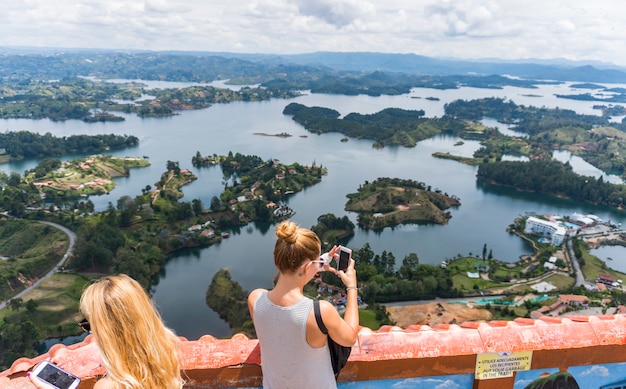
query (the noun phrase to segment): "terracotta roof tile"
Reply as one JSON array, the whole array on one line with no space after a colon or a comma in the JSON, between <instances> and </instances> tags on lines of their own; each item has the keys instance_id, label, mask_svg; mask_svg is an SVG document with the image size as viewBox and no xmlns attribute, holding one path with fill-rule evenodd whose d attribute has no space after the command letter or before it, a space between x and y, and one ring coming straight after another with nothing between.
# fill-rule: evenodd
<instances>
[{"instance_id":1,"label":"terracotta roof tile","mask_svg":"<svg viewBox=\"0 0 626 389\"><path fill-rule=\"evenodd\" d=\"M357 344L353 347L350 361L354 367L347 366L344 379L385 379L388 374L398 376L405 373L397 364L411 359L472 356L483 352L506 351L579 349L601 346L610 348L626 346L626 315L611 315L589 316L572 315L561 317L542 316L538 319L519 318L512 321L466 322L459 325L451 324L430 326L414 325L404 329L394 326L384 326L376 331L362 327L359 332ZM245 380L246 386L258 386L260 358L260 348L256 339L250 339L240 333L229 339L218 339L208 334L193 342L181 337L182 365L188 378L198 384L212 385L207 380L227 381L235 386ZM0 373L0 387L4 389L32 388L25 373L42 360L51 358L62 367L85 379L89 388L95 381L94 377L103 375L104 370L93 336L88 336L83 342L69 346L54 345L48 353L31 359L23 358L16 360L8 370ZM395 373L389 373L384 369L369 370L360 367L359 363L371 364L385 362L384 366ZM246 374L239 374L240 369L252 369ZM240 367L236 369L219 370L228 367ZM464 358L466 364L475 360ZM407 374L432 374L420 372ZM221 371L218 378L215 371Z\"/></svg>"}]
</instances>

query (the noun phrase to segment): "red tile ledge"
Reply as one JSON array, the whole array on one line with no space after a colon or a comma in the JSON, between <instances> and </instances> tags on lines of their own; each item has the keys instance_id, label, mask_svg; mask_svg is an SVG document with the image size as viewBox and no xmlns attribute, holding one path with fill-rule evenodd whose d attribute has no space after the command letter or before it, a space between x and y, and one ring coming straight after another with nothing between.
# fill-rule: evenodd
<instances>
[{"instance_id":1,"label":"red tile ledge","mask_svg":"<svg viewBox=\"0 0 626 389\"><path fill-rule=\"evenodd\" d=\"M543 316L538 319L516 319L512 321L472 322L436 326L413 325L405 329L394 326L384 326L376 331L363 327L359 329L358 341L353 348L349 362L339 380L352 381L473 373L477 353L497 351L533 351L538 358L533 357L533 368L559 367L580 364L615 362L623 362L621 356L626 355L626 315L616 314L584 317L573 315L558 318ZM208 334L193 342L181 337L182 367L190 385L205 387L259 386L261 357L258 341L237 333L231 339L218 339ZM7 389L33 388L25 374L43 359L52 359L59 365L84 379L81 389L93 387L96 378L105 372L93 337L89 336L82 342L70 346L54 345L47 354L32 358L18 358L7 371L0 372L0 388ZM555 358L555 352L564 357Z\"/></svg>"}]
</instances>

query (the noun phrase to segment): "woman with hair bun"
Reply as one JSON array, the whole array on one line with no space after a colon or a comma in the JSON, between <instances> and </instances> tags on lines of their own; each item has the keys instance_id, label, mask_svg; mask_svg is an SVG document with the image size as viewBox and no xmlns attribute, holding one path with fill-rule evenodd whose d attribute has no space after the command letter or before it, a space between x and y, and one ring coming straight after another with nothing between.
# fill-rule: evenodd
<instances>
[{"instance_id":1,"label":"woman with hair bun","mask_svg":"<svg viewBox=\"0 0 626 389\"><path fill-rule=\"evenodd\" d=\"M323 334L317 324L313 310L313 300L304 296L303 287L320 271L330 271L336 274L346 286L347 294L347 301L344 318L340 316L335 307L327 301L320 301L320 309L323 322L327 328L329 336L336 342L344 346L352 346L356 340L359 326L356 273L352 257L347 269L343 272L329 267L327 261L320 258L321 242L317 235L309 229L303 228L290 221L286 221L279 224L276 228L277 239L274 250L274 262L280 274L273 290L257 289L251 292L248 298L248 304L260 344L263 376L263 388L278 389L296 388L303 389L315 389L336 388L336 382L331 363L327 343L327 335ZM330 258L338 257L339 246L334 246L328 253Z\"/></svg>"}]
</instances>

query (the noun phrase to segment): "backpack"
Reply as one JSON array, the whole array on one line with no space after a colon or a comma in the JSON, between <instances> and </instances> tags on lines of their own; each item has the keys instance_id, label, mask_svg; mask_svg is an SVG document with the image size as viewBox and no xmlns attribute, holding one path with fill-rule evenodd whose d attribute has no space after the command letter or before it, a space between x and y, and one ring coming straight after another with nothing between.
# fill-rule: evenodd
<instances>
[{"instance_id":1,"label":"backpack","mask_svg":"<svg viewBox=\"0 0 626 389\"><path fill-rule=\"evenodd\" d=\"M352 347L348 347L337 344L329 335L327 341L332 365L335 377L337 379L341 370L346 364L351 353ZM328 331L323 322L320 311L319 301L315 300L314 303L314 314L319 328L323 334L328 335Z\"/></svg>"}]
</instances>

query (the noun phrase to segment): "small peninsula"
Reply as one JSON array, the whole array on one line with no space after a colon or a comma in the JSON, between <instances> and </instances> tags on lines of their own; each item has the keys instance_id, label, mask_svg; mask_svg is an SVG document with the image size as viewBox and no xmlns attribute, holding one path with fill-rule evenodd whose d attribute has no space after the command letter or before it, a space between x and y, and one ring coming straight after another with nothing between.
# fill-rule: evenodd
<instances>
[{"instance_id":1,"label":"small peninsula","mask_svg":"<svg viewBox=\"0 0 626 389\"><path fill-rule=\"evenodd\" d=\"M395 178L379 178L371 183L367 182L358 189L357 193L347 194L349 199L344 210L358 212L358 223L363 227L371 229L382 229L386 227L402 224L425 222L429 223L446 224L452 216L447 209L461 205L457 196L449 195L421 182Z\"/></svg>"},{"instance_id":2,"label":"small peninsula","mask_svg":"<svg viewBox=\"0 0 626 389\"><path fill-rule=\"evenodd\" d=\"M110 192L115 186L111 178L128 176L130 168L150 166L150 162L142 158L119 158L103 155L96 155L85 158L63 162L57 159L46 159L25 176L25 180L32 183L39 191L41 198L51 198L62 197L68 199L84 196L102 194Z\"/></svg>"},{"instance_id":3,"label":"small peninsula","mask_svg":"<svg viewBox=\"0 0 626 389\"><path fill-rule=\"evenodd\" d=\"M277 159L264 160L258 156L230 152L226 155L219 156L216 154L204 156L198 151L191 161L194 167L203 167L220 166L224 175L225 191L213 202L226 204L233 209L242 212L240 219L244 224L252 220L265 221L275 221L290 217L295 213L284 202L286 196L299 192L305 188L321 182L322 176L327 174L327 169L313 161L310 166L297 163L287 164L282 163Z\"/></svg>"},{"instance_id":4,"label":"small peninsula","mask_svg":"<svg viewBox=\"0 0 626 389\"><path fill-rule=\"evenodd\" d=\"M254 135L265 136L271 137L288 138L292 136L291 134L284 132L273 134L262 132L255 132Z\"/></svg>"}]
</instances>

